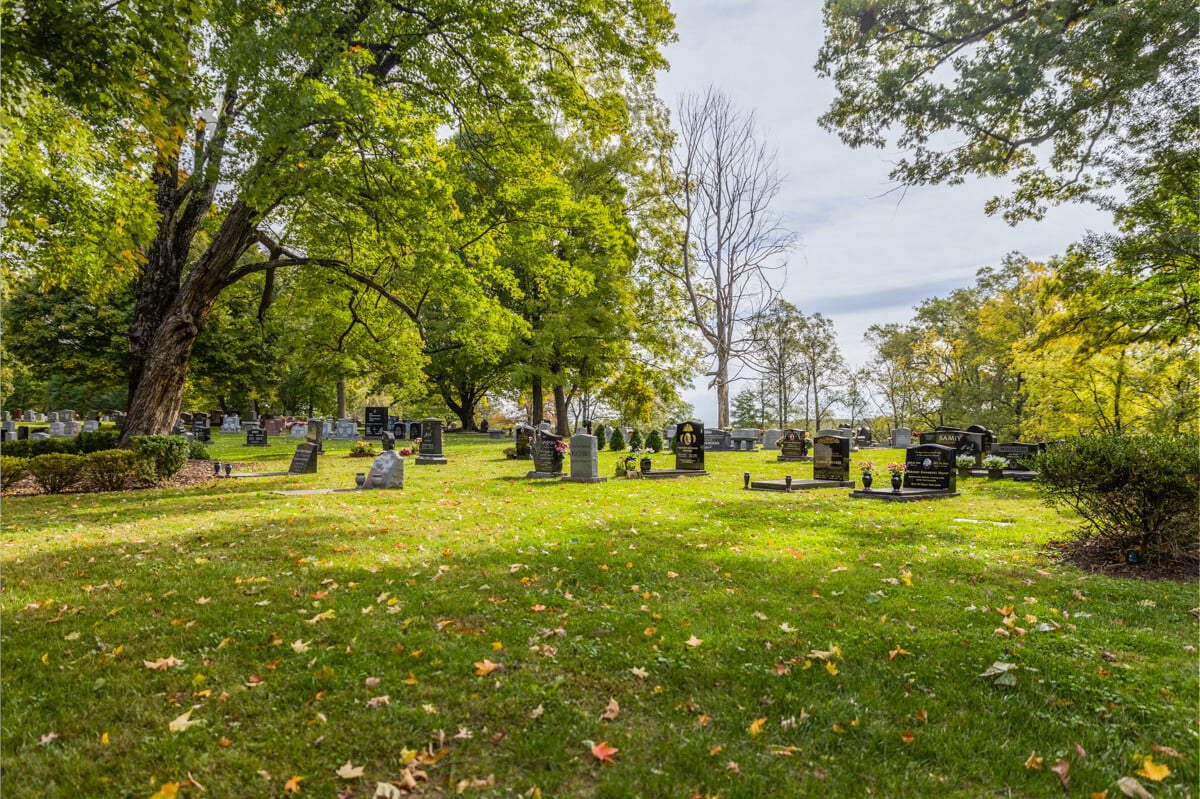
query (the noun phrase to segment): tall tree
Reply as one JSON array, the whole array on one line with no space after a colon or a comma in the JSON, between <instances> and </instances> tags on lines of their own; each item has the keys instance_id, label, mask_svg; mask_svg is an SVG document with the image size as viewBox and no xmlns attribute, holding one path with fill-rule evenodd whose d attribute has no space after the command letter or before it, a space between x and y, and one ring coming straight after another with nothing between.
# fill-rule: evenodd
<instances>
[{"instance_id":1,"label":"tall tree","mask_svg":"<svg viewBox=\"0 0 1200 799\"><path fill-rule=\"evenodd\" d=\"M833 321L817 313L805 319L799 338L799 346L801 354L801 371L806 384L805 419L812 419L815 429L820 429L824 420L829 416L829 410L836 398L846 367L838 346ZM810 397L812 416L808 404Z\"/></svg>"},{"instance_id":2,"label":"tall tree","mask_svg":"<svg viewBox=\"0 0 1200 799\"><path fill-rule=\"evenodd\" d=\"M355 156L377 168L388 166L388 181L355 187L359 197L386 189L381 201L405 195L416 180L418 193L429 190L419 175L438 161L430 143L439 125L455 120L480 121L504 112L536 118L581 121L617 131L625 122L625 107L611 89L624 81L648 84L664 62L658 50L671 36L672 18L662 2L555 0L549 4L524 0L491 7L454 0L418 7L364 0L343 4L316 0L301 6L214 2L201 27L186 16L164 23L182 59L149 61L127 89L156 112L134 120L147 130L133 166L152 188L154 223L141 240L137 300L130 332L129 411L125 436L168 431L178 412L192 348L217 298L233 283L259 272L302 266L332 268L377 289L378 281L336 261L278 243L273 229L294 199L330 190L331 162ZM435 246L426 239L424 246L397 254L425 268L462 257L464 244ZM34 28L6 20L6 49L37 34ZM415 221L415 227L454 210L442 201ZM213 232L205 246L193 249L204 226ZM260 246L266 257L248 264L243 257ZM392 160L403 149L408 161ZM210 111L205 97L218 98Z\"/></svg>"},{"instance_id":3,"label":"tall tree","mask_svg":"<svg viewBox=\"0 0 1200 799\"><path fill-rule=\"evenodd\" d=\"M795 234L784 227L772 207L781 185L775 153L762 139L753 114L739 111L727 96L711 87L704 95L688 94L680 100L677 116L678 133L673 154L676 209L682 223L679 258L664 268L680 285L694 323L709 346L714 365L709 386L717 391L718 427L729 425L729 387L732 379L731 366L743 354L748 343L747 324L774 296L780 287L772 282L773 274L786 268L785 257L796 241Z\"/></svg>"},{"instance_id":4,"label":"tall tree","mask_svg":"<svg viewBox=\"0 0 1200 799\"><path fill-rule=\"evenodd\" d=\"M754 370L763 376L765 383L770 387L777 422L782 427L791 416L797 393L798 381L804 370L804 353L802 340L807 322L801 312L787 300L777 299L770 305L750 319L750 343L745 359Z\"/></svg>"}]
</instances>

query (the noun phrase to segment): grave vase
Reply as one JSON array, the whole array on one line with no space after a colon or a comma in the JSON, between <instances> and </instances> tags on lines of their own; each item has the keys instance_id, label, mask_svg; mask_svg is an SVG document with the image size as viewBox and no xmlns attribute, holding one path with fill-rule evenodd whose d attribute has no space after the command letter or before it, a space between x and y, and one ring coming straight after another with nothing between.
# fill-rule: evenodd
<instances>
[{"instance_id":1,"label":"grave vase","mask_svg":"<svg viewBox=\"0 0 1200 799\"><path fill-rule=\"evenodd\" d=\"M897 471L891 473L891 483L893 492L898 493L900 492L903 481L903 476L901 472Z\"/></svg>"},{"instance_id":2,"label":"grave vase","mask_svg":"<svg viewBox=\"0 0 1200 799\"><path fill-rule=\"evenodd\" d=\"M652 468L652 460L649 456L641 458L640 463L640 470L643 472L649 472Z\"/></svg>"},{"instance_id":3,"label":"grave vase","mask_svg":"<svg viewBox=\"0 0 1200 799\"><path fill-rule=\"evenodd\" d=\"M870 489L873 481L873 476L871 472L862 472L862 484L865 489Z\"/></svg>"}]
</instances>

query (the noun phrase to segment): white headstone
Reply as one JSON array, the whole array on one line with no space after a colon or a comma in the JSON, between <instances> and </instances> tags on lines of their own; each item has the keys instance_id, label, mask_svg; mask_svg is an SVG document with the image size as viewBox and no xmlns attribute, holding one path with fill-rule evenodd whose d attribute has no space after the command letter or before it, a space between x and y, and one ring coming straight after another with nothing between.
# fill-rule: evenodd
<instances>
[{"instance_id":1,"label":"white headstone","mask_svg":"<svg viewBox=\"0 0 1200 799\"><path fill-rule=\"evenodd\" d=\"M308 424L300 423L294 423L289 431L289 438L307 438Z\"/></svg>"},{"instance_id":2,"label":"white headstone","mask_svg":"<svg viewBox=\"0 0 1200 799\"><path fill-rule=\"evenodd\" d=\"M388 450L383 452L375 458L365 480L363 489L402 489L404 485L404 459L394 450Z\"/></svg>"},{"instance_id":3,"label":"white headstone","mask_svg":"<svg viewBox=\"0 0 1200 799\"><path fill-rule=\"evenodd\" d=\"M237 414L224 415L220 431L223 433L241 433L241 428L240 419Z\"/></svg>"}]
</instances>

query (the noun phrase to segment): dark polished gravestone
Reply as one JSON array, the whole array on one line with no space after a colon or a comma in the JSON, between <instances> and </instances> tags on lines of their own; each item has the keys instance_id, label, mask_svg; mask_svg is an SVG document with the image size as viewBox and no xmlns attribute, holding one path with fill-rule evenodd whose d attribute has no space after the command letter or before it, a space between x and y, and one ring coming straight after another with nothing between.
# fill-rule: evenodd
<instances>
[{"instance_id":1,"label":"dark polished gravestone","mask_svg":"<svg viewBox=\"0 0 1200 799\"><path fill-rule=\"evenodd\" d=\"M319 452L315 446L306 442L298 445L288 469L288 475L317 474L318 456Z\"/></svg>"},{"instance_id":2,"label":"dark polished gravestone","mask_svg":"<svg viewBox=\"0 0 1200 799\"><path fill-rule=\"evenodd\" d=\"M806 430L789 429L783 432L777 443L780 454L776 457L777 462L798 462L812 460L808 455L809 443Z\"/></svg>"},{"instance_id":3,"label":"dark polished gravestone","mask_svg":"<svg viewBox=\"0 0 1200 799\"><path fill-rule=\"evenodd\" d=\"M526 474L527 478L535 479L544 478L560 478L562 474L564 456L560 446L563 440L560 436L545 431L539 430L534 440L532 451L534 470Z\"/></svg>"},{"instance_id":4,"label":"dark polished gravestone","mask_svg":"<svg viewBox=\"0 0 1200 799\"><path fill-rule=\"evenodd\" d=\"M418 465L443 465L449 463L443 454L443 419L431 417L421 421L421 439L417 457L414 462Z\"/></svg>"},{"instance_id":5,"label":"dark polished gravestone","mask_svg":"<svg viewBox=\"0 0 1200 799\"><path fill-rule=\"evenodd\" d=\"M849 495L853 498L866 498L897 502L903 502L942 499L961 496L956 490L957 467L955 463L956 451L951 447L935 444L922 444L907 448L904 475L901 488L897 490L888 486L854 491Z\"/></svg>"},{"instance_id":6,"label":"dark polished gravestone","mask_svg":"<svg viewBox=\"0 0 1200 799\"><path fill-rule=\"evenodd\" d=\"M323 448L324 426L323 421L315 419L311 419L307 425L306 436L306 442L314 446L319 454L326 454Z\"/></svg>"},{"instance_id":7,"label":"dark polished gravestone","mask_svg":"<svg viewBox=\"0 0 1200 799\"><path fill-rule=\"evenodd\" d=\"M212 443L210 432L210 423L208 418L203 414L194 414L191 426L191 431L195 440L202 443Z\"/></svg>"},{"instance_id":8,"label":"dark polished gravestone","mask_svg":"<svg viewBox=\"0 0 1200 799\"><path fill-rule=\"evenodd\" d=\"M364 437L370 439L378 439L387 428L388 416L388 408L381 406L368 406L364 409L365 423L365 428Z\"/></svg>"},{"instance_id":9,"label":"dark polished gravestone","mask_svg":"<svg viewBox=\"0 0 1200 799\"><path fill-rule=\"evenodd\" d=\"M781 491L786 492L831 488L853 488L855 484L849 477L851 439L847 436L835 435L822 435L815 438L813 460L814 466L812 479L794 479L789 475L783 480L764 480L751 482L748 473L743 474L745 488L756 490Z\"/></svg>"},{"instance_id":10,"label":"dark polished gravestone","mask_svg":"<svg viewBox=\"0 0 1200 799\"><path fill-rule=\"evenodd\" d=\"M674 439L675 469L652 469L640 473L644 479L708 476L705 470L706 436L703 422L694 420L680 423L676 426Z\"/></svg>"},{"instance_id":11,"label":"dark polished gravestone","mask_svg":"<svg viewBox=\"0 0 1200 799\"><path fill-rule=\"evenodd\" d=\"M520 425L515 429L514 440L517 460L528 460L532 459L532 451L534 439L536 432L535 428L524 425Z\"/></svg>"},{"instance_id":12,"label":"dark polished gravestone","mask_svg":"<svg viewBox=\"0 0 1200 799\"><path fill-rule=\"evenodd\" d=\"M1041 476L1023 461L1044 451L1044 445L1032 443L1013 442L1006 444L993 444L989 453L1008 459L1009 463L1004 469L1002 475L1018 481L1032 481Z\"/></svg>"},{"instance_id":13,"label":"dark polished gravestone","mask_svg":"<svg viewBox=\"0 0 1200 799\"><path fill-rule=\"evenodd\" d=\"M736 451L731 432L718 428L710 428L703 431L704 449L709 452L726 451Z\"/></svg>"},{"instance_id":14,"label":"dark polished gravestone","mask_svg":"<svg viewBox=\"0 0 1200 799\"><path fill-rule=\"evenodd\" d=\"M259 428L251 428L246 431L246 439L245 446L254 446L265 447L269 446L268 436L266 430Z\"/></svg>"}]
</instances>

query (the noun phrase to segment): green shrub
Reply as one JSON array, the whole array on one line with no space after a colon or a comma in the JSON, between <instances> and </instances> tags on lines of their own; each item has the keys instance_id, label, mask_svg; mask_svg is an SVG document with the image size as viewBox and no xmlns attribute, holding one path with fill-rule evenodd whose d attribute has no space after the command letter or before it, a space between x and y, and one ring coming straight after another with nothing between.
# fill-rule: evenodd
<instances>
[{"instance_id":1,"label":"green shrub","mask_svg":"<svg viewBox=\"0 0 1200 799\"><path fill-rule=\"evenodd\" d=\"M3 453L17 457L32 458L40 455L60 453L71 454L77 454L78 446L74 438L51 438L53 439L35 440L29 439L9 442L5 442L3 446Z\"/></svg>"},{"instance_id":2,"label":"green shrub","mask_svg":"<svg viewBox=\"0 0 1200 799\"><path fill-rule=\"evenodd\" d=\"M95 452L116 449L120 435L120 430L99 430L90 432L82 432L75 438L76 446L75 452L84 455Z\"/></svg>"},{"instance_id":3,"label":"green shrub","mask_svg":"<svg viewBox=\"0 0 1200 799\"><path fill-rule=\"evenodd\" d=\"M83 456L61 453L36 456L28 462L29 471L44 491L51 494L57 494L77 482L82 476L87 462Z\"/></svg>"},{"instance_id":4,"label":"green shrub","mask_svg":"<svg viewBox=\"0 0 1200 799\"><path fill-rule=\"evenodd\" d=\"M657 453L661 451L663 447L662 436L660 432L656 429L650 432L646 437L645 442L645 449L652 450Z\"/></svg>"},{"instance_id":5,"label":"green shrub","mask_svg":"<svg viewBox=\"0 0 1200 799\"><path fill-rule=\"evenodd\" d=\"M626 446L623 434L619 427L614 427L608 442L609 450L621 452L625 451Z\"/></svg>"},{"instance_id":6,"label":"green shrub","mask_svg":"<svg viewBox=\"0 0 1200 799\"><path fill-rule=\"evenodd\" d=\"M211 457L204 443L193 439L189 443L189 447L188 460L210 460Z\"/></svg>"},{"instance_id":7,"label":"green shrub","mask_svg":"<svg viewBox=\"0 0 1200 799\"><path fill-rule=\"evenodd\" d=\"M629 444L634 451L640 451L643 447L643 438L640 432L636 428L630 433Z\"/></svg>"},{"instance_id":8,"label":"green shrub","mask_svg":"<svg viewBox=\"0 0 1200 799\"><path fill-rule=\"evenodd\" d=\"M602 450L606 447L607 441L605 431L605 427L602 423L594 427L594 434L597 439L597 449Z\"/></svg>"},{"instance_id":9,"label":"green shrub","mask_svg":"<svg viewBox=\"0 0 1200 799\"><path fill-rule=\"evenodd\" d=\"M1136 546L1143 557L1192 558L1200 554L1200 436L1109 436L1081 437L1051 444L1046 451L1030 459L1030 466L1039 472L1038 487L1048 504L1071 507L1089 523L1077 533L1080 540L1098 539L1119 553Z\"/></svg>"},{"instance_id":10,"label":"green shrub","mask_svg":"<svg viewBox=\"0 0 1200 799\"><path fill-rule=\"evenodd\" d=\"M140 475L146 479L155 481L165 479L179 472L187 461L191 443L184 436L151 435L153 436L136 436L132 438L133 450L138 457Z\"/></svg>"},{"instance_id":11,"label":"green shrub","mask_svg":"<svg viewBox=\"0 0 1200 799\"><path fill-rule=\"evenodd\" d=\"M5 455L0 458L0 489L5 490L22 478L28 473L28 461L23 458Z\"/></svg>"},{"instance_id":12,"label":"green shrub","mask_svg":"<svg viewBox=\"0 0 1200 799\"><path fill-rule=\"evenodd\" d=\"M123 489L131 477L136 475L138 464L138 456L133 451L117 449L92 452L85 457L87 475L101 490L112 491Z\"/></svg>"}]
</instances>

